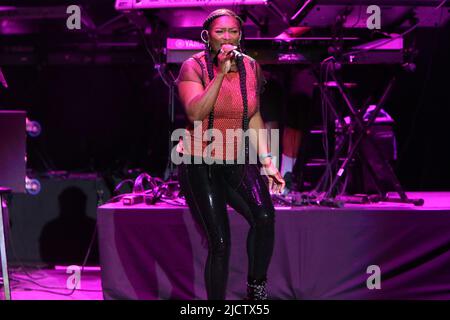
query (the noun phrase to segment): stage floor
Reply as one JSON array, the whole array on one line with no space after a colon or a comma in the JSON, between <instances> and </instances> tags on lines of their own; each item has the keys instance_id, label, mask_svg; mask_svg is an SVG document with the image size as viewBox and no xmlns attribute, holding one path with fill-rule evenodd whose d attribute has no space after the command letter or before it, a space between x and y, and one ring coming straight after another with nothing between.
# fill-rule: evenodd
<instances>
[{"instance_id":1,"label":"stage floor","mask_svg":"<svg viewBox=\"0 0 450 320\"><path fill-rule=\"evenodd\" d=\"M101 281L101 274L100 267L96 266L84 271L81 277L81 285L80 290L76 290L71 294L72 290L67 289L66 284L70 275L66 273L66 267L62 267L55 269L33 267L21 268L11 268L10 272L11 294L12 300L103 300ZM4 299L2 286L0 286L0 298Z\"/></svg>"}]
</instances>

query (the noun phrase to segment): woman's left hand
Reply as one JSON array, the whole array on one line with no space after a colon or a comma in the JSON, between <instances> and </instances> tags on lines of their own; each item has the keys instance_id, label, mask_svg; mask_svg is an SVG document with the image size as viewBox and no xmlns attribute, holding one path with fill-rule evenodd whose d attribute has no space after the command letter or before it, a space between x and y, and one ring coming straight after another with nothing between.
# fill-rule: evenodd
<instances>
[{"instance_id":1,"label":"woman's left hand","mask_svg":"<svg viewBox=\"0 0 450 320\"><path fill-rule=\"evenodd\" d=\"M263 168L265 174L267 175L268 179L268 183L269 191L274 194L280 194L284 191L285 185L285 181L276 167L270 159L269 160L269 161L263 164L262 168Z\"/></svg>"}]
</instances>

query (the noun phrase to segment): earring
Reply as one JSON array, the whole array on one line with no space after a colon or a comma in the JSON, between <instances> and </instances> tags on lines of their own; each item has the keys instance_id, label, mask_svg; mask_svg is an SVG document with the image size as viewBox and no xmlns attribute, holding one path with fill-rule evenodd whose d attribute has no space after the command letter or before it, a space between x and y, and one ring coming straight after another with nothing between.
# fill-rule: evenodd
<instances>
[{"instance_id":1,"label":"earring","mask_svg":"<svg viewBox=\"0 0 450 320\"><path fill-rule=\"evenodd\" d=\"M205 31L208 35L208 31L206 30L202 30L200 36L200 37L202 41L206 46L207 49L210 50L211 50L210 42L209 41L209 36L207 41L204 37L204 33Z\"/></svg>"},{"instance_id":2,"label":"earring","mask_svg":"<svg viewBox=\"0 0 450 320\"><path fill-rule=\"evenodd\" d=\"M207 35L208 33L208 31L206 30L202 30L201 33L200 37L203 42L209 46L209 38L207 41L204 37L204 33L205 31Z\"/></svg>"}]
</instances>

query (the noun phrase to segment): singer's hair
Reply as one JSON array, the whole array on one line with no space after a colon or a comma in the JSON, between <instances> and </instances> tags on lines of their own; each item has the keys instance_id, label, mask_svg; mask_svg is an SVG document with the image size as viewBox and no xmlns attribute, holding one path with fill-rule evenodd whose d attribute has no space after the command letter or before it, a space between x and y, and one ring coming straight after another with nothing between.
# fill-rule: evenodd
<instances>
[{"instance_id":1,"label":"singer's hair","mask_svg":"<svg viewBox=\"0 0 450 320\"><path fill-rule=\"evenodd\" d=\"M242 124L244 133L248 129L249 125L248 110L248 99L246 81L246 71L244 61L244 57L241 55L236 56L236 61L239 74L241 94L243 102L243 117ZM203 30L209 30L211 25L214 20L222 16L230 16L235 18L239 23L242 33L242 28L243 22L241 18L234 12L228 9L219 9L212 12L206 19L203 24ZM211 48L205 43L205 58L207 67L207 71L210 82L214 77L213 65L215 61L217 64L217 55L213 59L211 56ZM214 105L209 115L208 124L208 129L213 129L214 117ZM248 154L248 142L246 136L244 143L245 151L245 156L247 160ZM240 50L240 47L237 49Z\"/></svg>"},{"instance_id":2,"label":"singer's hair","mask_svg":"<svg viewBox=\"0 0 450 320\"><path fill-rule=\"evenodd\" d=\"M230 16L235 18L238 22L241 29L243 25L243 21L236 13L231 10L221 8L223 9L218 9L211 12L205 20L203 24L203 30L209 30L210 27L213 21L218 18L224 16Z\"/></svg>"}]
</instances>

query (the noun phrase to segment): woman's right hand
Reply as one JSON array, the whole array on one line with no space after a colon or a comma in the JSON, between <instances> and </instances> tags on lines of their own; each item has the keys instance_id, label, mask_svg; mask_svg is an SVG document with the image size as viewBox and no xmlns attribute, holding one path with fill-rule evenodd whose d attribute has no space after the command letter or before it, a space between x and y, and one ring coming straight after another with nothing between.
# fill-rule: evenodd
<instances>
[{"instance_id":1,"label":"woman's right hand","mask_svg":"<svg viewBox=\"0 0 450 320\"><path fill-rule=\"evenodd\" d=\"M231 70L231 65L232 65L231 61L234 57L234 54L232 50L237 49L237 47L233 45L229 44L223 44L221 48L217 57L218 59L218 64L220 72L225 75L226 74Z\"/></svg>"},{"instance_id":2,"label":"woman's right hand","mask_svg":"<svg viewBox=\"0 0 450 320\"><path fill-rule=\"evenodd\" d=\"M282 194L284 190L286 184L285 181L281 175L277 168L272 162L270 158L266 158L269 160L264 163L263 162L262 168L265 176L266 175L268 179L268 186L270 193L275 194Z\"/></svg>"}]
</instances>

